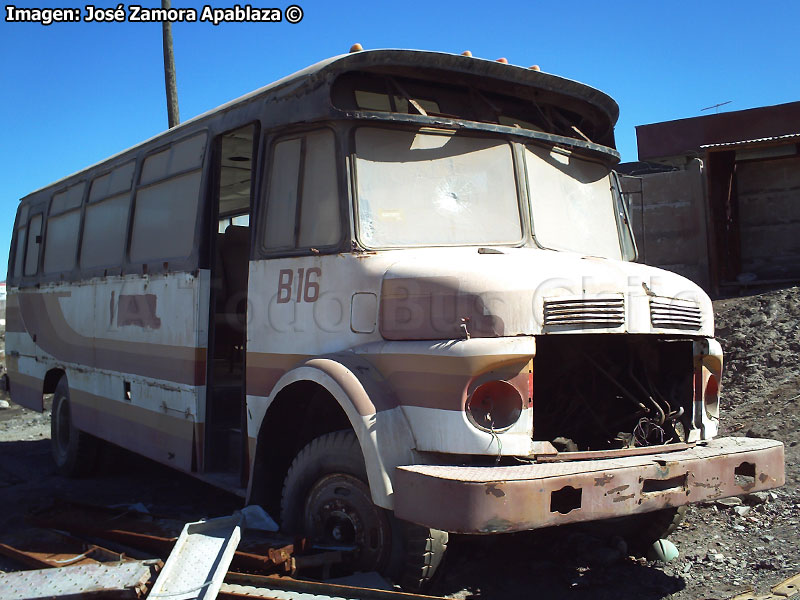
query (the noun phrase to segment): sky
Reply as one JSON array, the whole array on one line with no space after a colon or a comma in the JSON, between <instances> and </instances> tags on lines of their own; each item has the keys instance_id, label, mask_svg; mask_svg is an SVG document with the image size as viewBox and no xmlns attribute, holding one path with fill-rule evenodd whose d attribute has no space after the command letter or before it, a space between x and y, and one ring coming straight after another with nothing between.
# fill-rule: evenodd
<instances>
[{"instance_id":1,"label":"sky","mask_svg":"<svg viewBox=\"0 0 800 600\"><path fill-rule=\"evenodd\" d=\"M797 0L754 2L710 0L703 2L554 1L480 2L472 0L425 2L299 0L257 1L252 6L285 8L295 2L304 10L300 23L174 23L173 36L181 120L188 119L325 58L347 52L354 42L366 48L409 48L458 53L469 49L474 56L490 59L504 57L517 66L540 65L542 70L586 83L611 95L621 107L615 136L623 161L637 160L635 125L710 114L702 108L729 101L720 111L739 110L800 100L800 47L797 43L800 4ZM39 24L0 21L0 280L5 278L9 244L18 200L26 194L166 130L161 24L126 21ZM81 8L81 18L87 14L85 2L17 2L18 8ZM202 9L203 4L172 0L172 7ZM212 0L211 8L231 7L233 2ZM119 3L98 1L97 8L116 8ZM142 6L156 8L161 3L142 1Z\"/></svg>"}]
</instances>

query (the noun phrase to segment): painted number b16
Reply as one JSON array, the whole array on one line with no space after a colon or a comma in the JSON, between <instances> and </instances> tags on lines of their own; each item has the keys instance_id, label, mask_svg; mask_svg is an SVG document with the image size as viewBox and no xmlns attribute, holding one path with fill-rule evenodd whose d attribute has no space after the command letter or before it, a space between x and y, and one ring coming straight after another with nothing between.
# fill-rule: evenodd
<instances>
[{"instance_id":1,"label":"painted number b16","mask_svg":"<svg viewBox=\"0 0 800 600\"><path fill-rule=\"evenodd\" d=\"M279 272L277 303L286 303L291 301L294 297L296 302L315 302L319 297L319 280L321 276L321 269L316 267L306 269L302 268L297 268L296 288L294 284L295 280L295 272L290 269L281 269Z\"/></svg>"}]
</instances>

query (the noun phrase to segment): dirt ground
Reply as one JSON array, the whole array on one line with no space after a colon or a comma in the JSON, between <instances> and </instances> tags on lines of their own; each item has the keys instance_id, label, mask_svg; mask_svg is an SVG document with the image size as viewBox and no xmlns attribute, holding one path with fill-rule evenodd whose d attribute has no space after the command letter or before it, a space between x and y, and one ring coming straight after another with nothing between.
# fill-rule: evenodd
<instances>
[{"instance_id":1,"label":"dirt ground","mask_svg":"<svg viewBox=\"0 0 800 600\"><path fill-rule=\"evenodd\" d=\"M603 598L658 599L725 599L752 588L766 594L770 587L800 571L800 333L800 286L714 302L718 336L726 352L721 435L744 435L778 439L786 443L786 486L771 493L744 497L740 501L691 506L684 522L671 537L681 556L667 564L629 557L618 540L595 538L581 531L563 528L523 535L453 538L444 568L431 593L459 598L493 599L562 598L589 599ZM142 503L152 512L188 520L229 514L241 505L239 499L172 470L123 451L108 452L101 471L91 478L71 480L56 475L51 461L49 413L37 414L12 404L0 410L0 538L26 526L23 518L29 509L58 497L108 505ZM16 567L0 561L0 571Z\"/></svg>"}]
</instances>

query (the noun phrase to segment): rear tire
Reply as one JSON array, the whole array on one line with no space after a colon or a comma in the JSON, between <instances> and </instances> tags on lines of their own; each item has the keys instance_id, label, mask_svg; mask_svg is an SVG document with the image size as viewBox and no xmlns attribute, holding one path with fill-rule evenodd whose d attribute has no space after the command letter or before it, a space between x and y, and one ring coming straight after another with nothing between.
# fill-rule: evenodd
<instances>
[{"instance_id":1,"label":"rear tire","mask_svg":"<svg viewBox=\"0 0 800 600\"><path fill-rule=\"evenodd\" d=\"M431 529L397 519L392 513L372 503L366 469L358 440L353 431L338 431L316 438L301 450L295 458L286 476L281 501L282 528L289 533L306 535L315 543L330 545L357 545L353 562L348 566L355 571L378 571L410 591L420 591L430 583L445 554L448 538L447 532Z\"/></svg>"},{"instance_id":2,"label":"rear tire","mask_svg":"<svg viewBox=\"0 0 800 600\"><path fill-rule=\"evenodd\" d=\"M76 428L73 424L68 382L66 376L62 376L56 387L52 403L51 416L51 449L58 473L68 477L78 477L86 475L94 470L97 460L97 448L96 439Z\"/></svg>"}]
</instances>

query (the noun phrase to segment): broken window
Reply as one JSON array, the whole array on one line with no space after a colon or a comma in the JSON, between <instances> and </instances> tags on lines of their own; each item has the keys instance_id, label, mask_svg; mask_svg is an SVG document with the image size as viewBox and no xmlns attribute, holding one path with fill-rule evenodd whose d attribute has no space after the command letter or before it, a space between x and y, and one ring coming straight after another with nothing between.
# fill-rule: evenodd
<instances>
[{"instance_id":1,"label":"broken window","mask_svg":"<svg viewBox=\"0 0 800 600\"><path fill-rule=\"evenodd\" d=\"M453 132L428 130L416 132L363 127L356 131L356 158L359 236L362 243L370 248L443 245L512 244L521 241L522 233L511 147L505 140L462 136Z\"/></svg>"},{"instance_id":2,"label":"broken window","mask_svg":"<svg viewBox=\"0 0 800 600\"><path fill-rule=\"evenodd\" d=\"M415 114L418 112L408 100L402 96L371 92L363 90L355 90L354 94L357 106L361 109L388 112L410 113ZM439 113L440 109L438 103L432 100L414 98L413 101L423 108L428 113ZM412 106L411 110L408 109Z\"/></svg>"}]
</instances>

